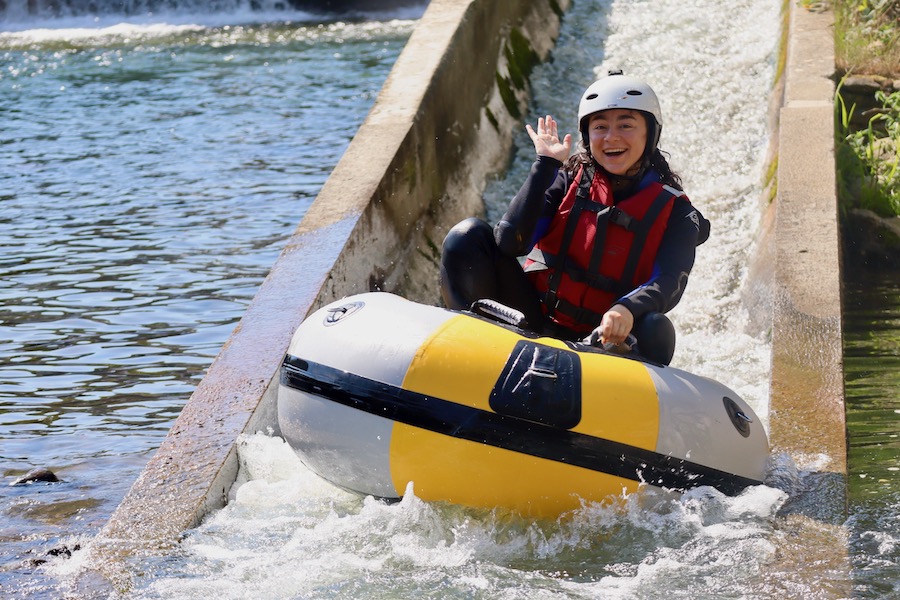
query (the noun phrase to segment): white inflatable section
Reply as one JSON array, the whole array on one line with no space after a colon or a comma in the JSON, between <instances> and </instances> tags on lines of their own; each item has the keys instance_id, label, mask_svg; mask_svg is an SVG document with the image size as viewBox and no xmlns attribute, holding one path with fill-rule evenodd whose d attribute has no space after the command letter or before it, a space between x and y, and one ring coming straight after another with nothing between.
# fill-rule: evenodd
<instances>
[{"instance_id":1,"label":"white inflatable section","mask_svg":"<svg viewBox=\"0 0 900 600\"><path fill-rule=\"evenodd\" d=\"M292 339L289 349L289 354L381 382L400 387L417 349L445 322L454 316L452 312L409 301L399 296L386 293L374 292L357 295L334 302L313 313L299 326Z\"/></svg>"},{"instance_id":2,"label":"white inflatable section","mask_svg":"<svg viewBox=\"0 0 900 600\"><path fill-rule=\"evenodd\" d=\"M279 423L285 439L308 468L336 485L354 492L384 498L397 498L398 494L393 485L390 471L389 450L393 421L300 391L281 386L279 393Z\"/></svg>"},{"instance_id":3,"label":"white inflatable section","mask_svg":"<svg viewBox=\"0 0 900 600\"><path fill-rule=\"evenodd\" d=\"M398 296L384 293L367 293L334 302L310 315L298 328L289 347L290 355L399 387L418 348L454 313L408 301ZM279 389L278 414L280 427L286 440L308 468L324 477L358 492L386 498L397 498L402 491L395 490L390 473L390 439L393 421L281 385Z\"/></svg>"},{"instance_id":4,"label":"white inflatable section","mask_svg":"<svg viewBox=\"0 0 900 600\"><path fill-rule=\"evenodd\" d=\"M768 454L768 439L762 424L749 406L733 390L718 382L671 367L660 368L650 367L650 372L658 393L660 414L657 453L676 457L753 479L763 480ZM743 423L748 432L746 439L732 422L724 398L731 399L750 421Z\"/></svg>"}]
</instances>

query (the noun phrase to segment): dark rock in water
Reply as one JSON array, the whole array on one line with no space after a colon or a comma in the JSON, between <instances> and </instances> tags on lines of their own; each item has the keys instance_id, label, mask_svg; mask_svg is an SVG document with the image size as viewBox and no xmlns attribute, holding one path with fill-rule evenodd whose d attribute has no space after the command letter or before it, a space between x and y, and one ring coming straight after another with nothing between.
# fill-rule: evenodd
<instances>
[{"instance_id":1,"label":"dark rock in water","mask_svg":"<svg viewBox=\"0 0 900 600\"><path fill-rule=\"evenodd\" d=\"M71 548L67 545L63 545L59 547L53 548L47 551L41 556L28 559L27 564L34 567L42 565L48 562L49 558L47 557L56 557L71 558L72 553L81 549L81 545L76 543ZM29 551L30 554L33 551Z\"/></svg>"},{"instance_id":2,"label":"dark rock in water","mask_svg":"<svg viewBox=\"0 0 900 600\"><path fill-rule=\"evenodd\" d=\"M80 544L76 543L71 547L64 545L49 550L45 553L49 556L55 556L53 557L61 556L65 558L71 558L73 552L80 550L81 548Z\"/></svg>"},{"instance_id":3,"label":"dark rock in water","mask_svg":"<svg viewBox=\"0 0 900 600\"><path fill-rule=\"evenodd\" d=\"M51 483L60 481L54 473L48 469L44 468L36 468L21 476L12 482L10 485L13 486L29 484L37 482L44 482Z\"/></svg>"}]
</instances>

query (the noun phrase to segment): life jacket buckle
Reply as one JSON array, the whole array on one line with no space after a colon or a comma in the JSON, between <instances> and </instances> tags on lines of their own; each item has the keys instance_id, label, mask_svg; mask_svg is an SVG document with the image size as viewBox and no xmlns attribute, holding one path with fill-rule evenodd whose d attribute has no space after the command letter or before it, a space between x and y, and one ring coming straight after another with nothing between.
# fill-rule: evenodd
<instances>
[{"instance_id":1,"label":"life jacket buckle","mask_svg":"<svg viewBox=\"0 0 900 600\"><path fill-rule=\"evenodd\" d=\"M610 208L609 219L612 223L624 228L629 231L633 230L635 218L616 207L614 206Z\"/></svg>"},{"instance_id":2,"label":"life jacket buckle","mask_svg":"<svg viewBox=\"0 0 900 600\"><path fill-rule=\"evenodd\" d=\"M557 295L555 288L550 287L552 288L548 289L545 295L545 303L547 307L554 311L559 307L560 300Z\"/></svg>"}]
</instances>

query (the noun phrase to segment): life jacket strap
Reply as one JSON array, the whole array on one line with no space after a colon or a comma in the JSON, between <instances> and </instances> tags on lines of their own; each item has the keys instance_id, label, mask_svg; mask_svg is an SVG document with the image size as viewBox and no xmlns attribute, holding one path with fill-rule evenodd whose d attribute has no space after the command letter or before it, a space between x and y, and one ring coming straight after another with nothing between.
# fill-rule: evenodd
<instances>
[{"instance_id":1,"label":"life jacket strap","mask_svg":"<svg viewBox=\"0 0 900 600\"><path fill-rule=\"evenodd\" d=\"M570 261L562 261L559 256L540 249L534 248L526 257L534 262L524 269L526 273L550 268L565 271L569 278L578 283L584 283L593 288L614 293L623 293L630 290L630 287L622 285L618 280L603 275L596 271L592 271L580 267Z\"/></svg>"},{"instance_id":2,"label":"life jacket strap","mask_svg":"<svg viewBox=\"0 0 900 600\"><path fill-rule=\"evenodd\" d=\"M653 226L661 213L669 203L673 201L676 196L670 188L663 187L657 195L643 217L632 230L635 234L620 281L625 282L632 282L639 265L646 241Z\"/></svg>"},{"instance_id":3,"label":"life jacket strap","mask_svg":"<svg viewBox=\"0 0 900 600\"><path fill-rule=\"evenodd\" d=\"M544 301L547 308L549 317L553 317L557 300L557 292L562 276L570 261L567 255L577 227L581 212L588 206L596 204L590 201L590 190L594 175L594 169L586 165L582 170L574 204L571 213L567 219L560 246L561 252L561 259L558 266L548 279L548 289L545 295Z\"/></svg>"},{"instance_id":4,"label":"life jacket strap","mask_svg":"<svg viewBox=\"0 0 900 600\"><path fill-rule=\"evenodd\" d=\"M557 298L554 308L555 312L562 314L574 320L578 323L582 323L591 327L596 327L602 319L603 314L591 310L583 307L578 306L561 298Z\"/></svg>"}]
</instances>

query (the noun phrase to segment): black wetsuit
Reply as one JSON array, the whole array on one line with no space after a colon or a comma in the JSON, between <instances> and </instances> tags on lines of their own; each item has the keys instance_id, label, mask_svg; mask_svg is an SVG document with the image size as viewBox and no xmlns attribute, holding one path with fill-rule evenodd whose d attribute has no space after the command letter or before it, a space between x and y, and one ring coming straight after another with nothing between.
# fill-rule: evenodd
<instances>
[{"instance_id":1,"label":"black wetsuit","mask_svg":"<svg viewBox=\"0 0 900 600\"><path fill-rule=\"evenodd\" d=\"M523 312L530 329L573 340L575 335L555 327L544 318L538 294L521 269L517 257L526 255L547 230L561 202L572 183L572 179L558 160L548 157L538 157L522 187L513 199L500 222L493 228L478 219L469 219L455 226L445 240L442 254L441 283L445 302L450 308L466 309L479 298L491 298ZM667 364L674 353L674 329L663 314L676 306L682 295L695 259L695 247L709 235L709 222L686 200L676 197L655 262L651 278L616 301L630 310L635 318L634 334L640 344L642 355ZM615 194L614 200L622 200L660 178L652 169L630 189Z\"/></svg>"}]
</instances>

